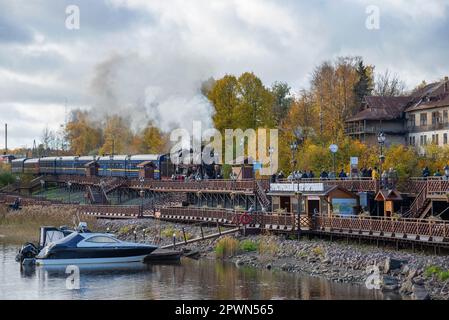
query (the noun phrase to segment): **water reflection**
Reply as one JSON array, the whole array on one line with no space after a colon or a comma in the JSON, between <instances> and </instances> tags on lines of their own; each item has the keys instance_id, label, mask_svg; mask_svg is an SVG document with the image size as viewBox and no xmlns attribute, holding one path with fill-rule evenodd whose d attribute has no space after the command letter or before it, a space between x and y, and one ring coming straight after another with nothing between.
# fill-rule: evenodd
<instances>
[{"instance_id":1,"label":"water reflection","mask_svg":"<svg viewBox=\"0 0 449 320\"><path fill-rule=\"evenodd\" d=\"M181 264L146 265L138 263L94 266L90 265L80 266L80 290L67 290L66 285L67 274L64 266L49 266L20 268L14 260L16 249L9 247L0 248L0 299L394 299L398 296L385 296L377 291L371 291L361 286L333 283L320 278L315 278L302 275L243 267L238 269L235 265L208 260L196 260L184 259Z\"/></svg>"}]
</instances>

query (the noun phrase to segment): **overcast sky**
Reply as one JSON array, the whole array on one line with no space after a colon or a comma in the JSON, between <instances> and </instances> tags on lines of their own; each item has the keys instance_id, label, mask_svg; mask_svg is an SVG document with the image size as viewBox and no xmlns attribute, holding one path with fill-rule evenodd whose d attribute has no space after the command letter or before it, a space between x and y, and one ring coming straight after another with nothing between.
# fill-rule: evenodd
<instances>
[{"instance_id":1,"label":"overcast sky","mask_svg":"<svg viewBox=\"0 0 449 320\"><path fill-rule=\"evenodd\" d=\"M211 112L209 104L198 94L199 83L207 78L252 71L269 87L275 80L288 82L294 91L307 87L313 68L322 62L343 55L362 55L366 63L375 65L378 73L388 69L402 78L410 88L422 81L435 81L449 74L449 0L345 0L283 1L261 0L159 0L84 0L76 1L0 0L0 121L9 125L9 147L32 146L34 138L38 141L45 126L55 130L65 121L65 102L70 110L76 108L94 108L99 116L109 113L133 114L133 124L138 126L153 118L165 129L176 127L181 121L200 119L207 124ZM78 5L80 12L80 30L66 29L67 5ZM380 29L366 29L367 8L372 4L380 9ZM3 148L3 129L1 131L0 148Z\"/></svg>"}]
</instances>

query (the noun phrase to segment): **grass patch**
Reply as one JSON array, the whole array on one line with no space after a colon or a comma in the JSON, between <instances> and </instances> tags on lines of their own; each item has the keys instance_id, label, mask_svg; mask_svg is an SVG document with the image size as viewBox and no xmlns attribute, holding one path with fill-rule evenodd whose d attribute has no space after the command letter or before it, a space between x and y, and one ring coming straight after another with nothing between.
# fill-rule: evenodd
<instances>
[{"instance_id":1,"label":"grass patch","mask_svg":"<svg viewBox=\"0 0 449 320\"><path fill-rule=\"evenodd\" d=\"M0 206L0 243L15 244L23 244L24 242L33 241L38 242L39 234L39 228L42 226L67 226L72 227L76 226L78 222L76 209L72 208L60 208L36 206L25 207L21 210L8 212L4 206ZM79 215L80 220L87 222L90 230L97 230L96 218L89 216L85 216Z\"/></svg>"},{"instance_id":2,"label":"grass patch","mask_svg":"<svg viewBox=\"0 0 449 320\"><path fill-rule=\"evenodd\" d=\"M222 238L217 242L215 249L216 256L219 258L223 258L235 255L238 251L239 247L239 241L234 238L227 236Z\"/></svg>"},{"instance_id":3,"label":"grass patch","mask_svg":"<svg viewBox=\"0 0 449 320\"><path fill-rule=\"evenodd\" d=\"M259 242L259 247L258 249L260 254L262 255L273 256L277 254L279 250L279 247L277 243L274 238L269 238L267 239Z\"/></svg>"},{"instance_id":4,"label":"grass patch","mask_svg":"<svg viewBox=\"0 0 449 320\"><path fill-rule=\"evenodd\" d=\"M445 281L449 279L449 270L444 270L440 267L438 266L429 266L425 269L424 274L427 278L428 277L436 276L440 281Z\"/></svg>"},{"instance_id":5,"label":"grass patch","mask_svg":"<svg viewBox=\"0 0 449 320\"><path fill-rule=\"evenodd\" d=\"M182 237L182 233L180 231L176 230L172 227L170 227L172 226L164 228L161 232L161 236L164 238L173 238L174 233L175 235L175 237L178 238Z\"/></svg>"},{"instance_id":6,"label":"grass patch","mask_svg":"<svg viewBox=\"0 0 449 320\"><path fill-rule=\"evenodd\" d=\"M240 250L247 252L250 252L257 251L259 247L259 245L257 242L250 240L244 240L242 241L241 241L239 246Z\"/></svg>"},{"instance_id":7,"label":"grass patch","mask_svg":"<svg viewBox=\"0 0 449 320\"><path fill-rule=\"evenodd\" d=\"M321 257L325 255L325 251L324 250L321 246L317 246L312 249L312 253L316 256L317 256Z\"/></svg>"}]
</instances>

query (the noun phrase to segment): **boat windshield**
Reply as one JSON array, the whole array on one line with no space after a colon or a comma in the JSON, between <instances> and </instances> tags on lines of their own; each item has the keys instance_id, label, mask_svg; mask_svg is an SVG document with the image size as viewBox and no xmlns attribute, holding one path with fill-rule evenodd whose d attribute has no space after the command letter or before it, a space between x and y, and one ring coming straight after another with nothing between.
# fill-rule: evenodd
<instances>
[{"instance_id":1,"label":"boat windshield","mask_svg":"<svg viewBox=\"0 0 449 320\"><path fill-rule=\"evenodd\" d=\"M71 240L77 236L79 234L76 232L74 232L72 233L67 236L63 238L53 242L55 244L65 243Z\"/></svg>"}]
</instances>

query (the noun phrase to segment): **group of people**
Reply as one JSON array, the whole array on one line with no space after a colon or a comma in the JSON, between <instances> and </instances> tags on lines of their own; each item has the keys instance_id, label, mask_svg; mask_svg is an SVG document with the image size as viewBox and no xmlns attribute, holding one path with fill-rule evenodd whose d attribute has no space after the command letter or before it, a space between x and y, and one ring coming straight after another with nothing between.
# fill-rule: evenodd
<instances>
[{"instance_id":1,"label":"group of people","mask_svg":"<svg viewBox=\"0 0 449 320\"><path fill-rule=\"evenodd\" d=\"M422 169L422 177L426 178L429 177L434 176L435 177L441 177L446 180L449 180L449 165L447 165L443 168L443 172L440 171L440 169L437 169L434 173L432 176L432 174L430 170L426 165L426 167Z\"/></svg>"}]
</instances>

